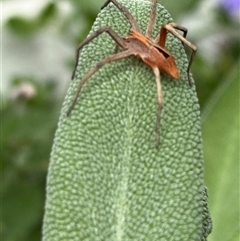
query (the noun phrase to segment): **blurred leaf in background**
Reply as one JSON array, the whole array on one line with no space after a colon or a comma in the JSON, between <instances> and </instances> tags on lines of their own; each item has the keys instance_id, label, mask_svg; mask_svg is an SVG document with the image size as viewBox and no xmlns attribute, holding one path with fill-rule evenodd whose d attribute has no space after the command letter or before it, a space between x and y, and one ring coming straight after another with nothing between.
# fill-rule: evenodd
<instances>
[{"instance_id":1,"label":"blurred leaf in background","mask_svg":"<svg viewBox=\"0 0 240 241\"><path fill-rule=\"evenodd\" d=\"M2 124L1 153L2 167L1 171L2 183L1 195L3 203L1 226L1 237L6 241L40 240L45 194L46 176L50 153L59 113L66 89L70 81L71 72L74 66L76 46L85 38L104 1L89 0L85 1L74 0L68 1L48 1L18 0L8 1L2 1L3 11L2 31L3 35L2 54L2 63L1 116ZM175 21L189 29L188 38L199 48L192 69L202 110L206 185L209 190L209 202L210 210L213 221L213 232L209 237L209 241L237 241L239 236L239 76L240 51L239 28L239 0L234 0L174 1L164 0L159 1L168 9Z\"/></svg>"},{"instance_id":2,"label":"blurred leaf in background","mask_svg":"<svg viewBox=\"0 0 240 241\"><path fill-rule=\"evenodd\" d=\"M215 229L211 235L209 240L214 240L239 241L239 175L239 62L237 62L226 78L212 95L203 112L203 134L205 158L207 162L205 166L205 175L206 183L209 189L211 196L209 204L213 222Z\"/></svg>"},{"instance_id":3,"label":"blurred leaf in background","mask_svg":"<svg viewBox=\"0 0 240 241\"><path fill-rule=\"evenodd\" d=\"M4 240L39 240L39 235L41 227L41 222L44 204L44 194L46 173L51 149L51 144L54 134L60 106L54 95L55 84L49 81L43 85L39 80L23 77L18 77L13 80L12 89L12 98L5 101L2 112L2 135L1 142L2 152L1 156L3 169L1 174L2 180L2 190L3 211L2 236Z\"/></svg>"},{"instance_id":4,"label":"blurred leaf in background","mask_svg":"<svg viewBox=\"0 0 240 241\"><path fill-rule=\"evenodd\" d=\"M6 25L6 27L10 29L17 34L22 35L33 34L38 31L42 28L47 27L48 24L50 24L52 19L54 19L56 12L57 12L56 5L52 3L51 3L41 10L41 11L35 18L29 19L23 16L14 16L9 19Z\"/></svg>"}]
</instances>

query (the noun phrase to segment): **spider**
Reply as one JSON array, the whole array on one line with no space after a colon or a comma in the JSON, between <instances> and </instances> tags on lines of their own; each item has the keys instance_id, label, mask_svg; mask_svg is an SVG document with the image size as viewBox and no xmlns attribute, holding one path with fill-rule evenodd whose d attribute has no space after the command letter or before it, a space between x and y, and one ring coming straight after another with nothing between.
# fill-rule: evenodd
<instances>
[{"instance_id":1,"label":"spider","mask_svg":"<svg viewBox=\"0 0 240 241\"><path fill-rule=\"evenodd\" d=\"M75 105L81 90L83 86L90 77L103 66L108 63L118 60L126 58L130 56L134 56L141 59L143 62L151 68L155 76L157 95L157 100L158 108L157 106L156 131L156 135L155 139L157 148L159 145L159 138L160 118L163 102L163 98L160 77L160 71L168 75L174 79L180 79L180 74L174 58L165 48L167 33L169 32L179 39L192 50L187 70L189 84L191 87L190 74L190 68L195 54L198 49L186 39L187 29L174 23L163 24L156 39L151 38L155 22L157 5L157 0L152 0L152 3L149 20L145 35L142 32L138 24L128 9L116 0L107 0L102 9L107 6L111 1L125 16L131 26L128 36L124 37L119 36L118 33L109 27L104 27L100 28L85 39L77 48L77 59L72 78L74 77L77 66L77 61L79 57L80 51L85 45L101 34L105 32L116 42L117 46L123 48L122 52L115 51L115 53L106 57L101 60L84 75L79 84L72 102L66 114L69 116ZM183 35L179 34L177 30L182 31Z\"/></svg>"}]
</instances>

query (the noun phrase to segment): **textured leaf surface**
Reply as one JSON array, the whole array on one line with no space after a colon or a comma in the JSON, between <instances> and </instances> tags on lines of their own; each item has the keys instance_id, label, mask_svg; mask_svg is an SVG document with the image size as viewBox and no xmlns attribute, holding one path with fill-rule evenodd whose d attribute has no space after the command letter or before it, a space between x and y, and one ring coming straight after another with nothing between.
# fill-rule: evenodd
<instances>
[{"instance_id":1,"label":"textured leaf surface","mask_svg":"<svg viewBox=\"0 0 240 241\"><path fill-rule=\"evenodd\" d=\"M213 241L217 240L226 241L235 241L239 240L239 100L239 60L228 77L218 89L209 102L203 114L204 119L203 126L204 147L204 151L206 163L206 179L207 185L211 194L209 203L214 225L213 233L209 236L209 240Z\"/></svg>"},{"instance_id":2,"label":"textured leaf surface","mask_svg":"<svg viewBox=\"0 0 240 241\"><path fill-rule=\"evenodd\" d=\"M177 82L162 74L162 81L164 96L164 105L161 121L161 143L159 150L155 148L155 129L157 102L155 80L151 69L135 58L130 58L107 65L95 74L84 86L79 99L70 117L66 117L66 112L71 102L79 81L84 74L102 58L114 52L115 45L109 36L103 34L82 50L77 75L71 85L64 102L53 146L48 178L46 209L43 231L43 240L114 240L119 241L138 240L169 240L174 241L181 240L205 240L211 226L206 201L206 194L203 182L203 163L198 101L195 92L195 88L189 86L186 71L188 62L181 42L169 35L167 47L175 57L181 73L181 79ZM123 15L113 6L109 4L98 16L91 31L95 31L102 26L110 26L122 36L127 35L130 26ZM150 2L144 1L125 1L120 1L131 11L144 32L146 28L150 9ZM156 36L162 23L172 22L171 15L159 4L154 36Z\"/></svg>"}]
</instances>

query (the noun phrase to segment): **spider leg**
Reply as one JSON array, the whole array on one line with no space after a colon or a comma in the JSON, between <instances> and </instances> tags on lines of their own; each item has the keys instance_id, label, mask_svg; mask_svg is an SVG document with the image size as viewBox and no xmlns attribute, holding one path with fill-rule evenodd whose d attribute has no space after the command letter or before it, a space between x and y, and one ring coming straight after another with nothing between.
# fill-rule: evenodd
<instances>
[{"instance_id":1,"label":"spider leg","mask_svg":"<svg viewBox=\"0 0 240 241\"><path fill-rule=\"evenodd\" d=\"M152 67L153 72L154 72L156 84L157 90L157 101L158 105L157 112L156 127L155 131L156 131L155 141L156 145L156 148L158 148L160 141L160 125L161 113L163 102L162 90L161 83L160 72L158 68L156 67Z\"/></svg>"},{"instance_id":2,"label":"spider leg","mask_svg":"<svg viewBox=\"0 0 240 241\"><path fill-rule=\"evenodd\" d=\"M181 40L183 44L187 45L192 51L189 62L187 70L189 84L191 87L190 74L190 69L195 55L197 50L196 46L195 46L185 38L187 34L187 29L174 23L170 23L168 24L163 24L161 29L159 38L158 43L160 46L164 48L165 46L167 33L169 32L176 37ZM183 36L176 31L176 29L181 31L183 32Z\"/></svg>"},{"instance_id":3,"label":"spider leg","mask_svg":"<svg viewBox=\"0 0 240 241\"><path fill-rule=\"evenodd\" d=\"M117 44L124 48L125 46L125 42L115 31L108 27L101 27L103 28L99 28L96 32L93 33L81 42L79 46L77 48L76 53L76 57L75 66L72 75L71 79L73 79L75 75L76 70L78 65L78 61L80 53L80 50L87 44L104 32L108 33L113 39Z\"/></svg>"},{"instance_id":4,"label":"spider leg","mask_svg":"<svg viewBox=\"0 0 240 241\"><path fill-rule=\"evenodd\" d=\"M119 45L116 45L115 48L114 53L118 53L119 51Z\"/></svg>"},{"instance_id":5,"label":"spider leg","mask_svg":"<svg viewBox=\"0 0 240 241\"><path fill-rule=\"evenodd\" d=\"M165 48L166 39L167 33L167 29L164 27L162 27L160 31L160 32L156 38L154 42L158 44L160 46L164 48ZM178 30L182 31L183 33L182 37L186 38L188 31L187 29L174 23L172 23L168 25L175 25L175 28ZM183 40L182 43L183 44L184 44Z\"/></svg>"},{"instance_id":6,"label":"spider leg","mask_svg":"<svg viewBox=\"0 0 240 241\"><path fill-rule=\"evenodd\" d=\"M89 70L89 72L84 75L79 84L76 91L75 95L71 104L67 111L67 116L69 116L75 105L79 95L83 86L90 77L97 71L106 64L114 61L122 59L128 57L133 54L131 50L127 50L125 51L108 56L102 60L97 63L94 67Z\"/></svg>"},{"instance_id":7,"label":"spider leg","mask_svg":"<svg viewBox=\"0 0 240 241\"><path fill-rule=\"evenodd\" d=\"M123 13L128 20L131 25L131 28L136 31L141 33L141 30L139 26L133 16L129 11L129 10L116 0L107 0L103 6L100 8L102 9L104 8L111 2Z\"/></svg>"},{"instance_id":8,"label":"spider leg","mask_svg":"<svg viewBox=\"0 0 240 241\"><path fill-rule=\"evenodd\" d=\"M170 23L169 25L178 30L182 31L183 33L183 37L186 38L188 32L188 28L187 30L186 28L175 23Z\"/></svg>"},{"instance_id":9,"label":"spider leg","mask_svg":"<svg viewBox=\"0 0 240 241\"><path fill-rule=\"evenodd\" d=\"M151 9L148 25L146 31L146 37L149 37L149 39L152 35L153 30L155 22L156 16L157 0L153 0L151 8Z\"/></svg>"}]
</instances>

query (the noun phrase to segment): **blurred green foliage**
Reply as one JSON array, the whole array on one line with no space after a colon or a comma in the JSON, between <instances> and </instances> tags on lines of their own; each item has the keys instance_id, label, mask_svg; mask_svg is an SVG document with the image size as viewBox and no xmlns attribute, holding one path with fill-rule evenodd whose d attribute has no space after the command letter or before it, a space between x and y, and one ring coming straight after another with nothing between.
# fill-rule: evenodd
<instances>
[{"instance_id":1,"label":"blurred green foliage","mask_svg":"<svg viewBox=\"0 0 240 241\"><path fill-rule=\"evenodd\" d=\"M204 149L207 162L205 166L205 177L206 183L209 188L209 192L211 196L209 200L210 210L215 228L211 235L211 240L235 241L239 240L239 159L239 101L235 101L239 98L239 61L232 68L225 80L218 87L216 91L212 94L207 107L203 112L203 131Z\"/></svg>"},{"instance_id":2,"label":"blurred green foliage","mask_svg":"<svg viewBox=\"0 0 240 241\"><path fill-rule=\"evenodd\" d=\"M55 87L54 83L48 82L44 85L38 80L17 77L13 82L13 85L18 88L24 84L29 86L35 89L35 95L28 99L25 93L20 91L16 95L14 99L8 99L5 103L2 112L2 134L1 143L2 151L1 155L2 163L2 170L1 174L2 180L2 188L1 192L3 204L2 217L2 234L3 240L40 240L40 233L44 204L46 180L46 175L51 147L52 141L56 127L60 105L53 94Z\"/></svg>"},{"instance_id":3,"label":"blurred green foliage","mask_svg":"<svg viewBox=\"0 0 240 241\"><path fill-rule=\"evenodd\" d=\"M32 19L25 18L24 16L16 16L12 17L8 20L7 27L9 28L17 34L22 35L28 35L33 34L38 31L42 28L46 27L49 22L51 25L51 21L55 16L57 12L57 8L55 4L53 3L49 3L39 14L39 15Z\"/></svg>"},{"instance_id":4,"label":"blurred green foliage","mask_svg":"<svg viewBox=\"0 0 240 241\"><path fill-rule=\"evenodd\" d=\"M56 88L59 84L57 80L47 79L40 79L35 76L24 76L20 75L6 81L11 82L10 95L2 98L1 113L1 153L2 167L1 172L2 184L1 193L2 203L1 236L4 241L11 241L40 240L45 196L46 176L52 144L63 97ZM237 241L239 236L239 116L239 77L240 49L239 36L236 32L240 24L234 20L222 8L214 9L215 22L218 32L228 35L228 40L219 50L218 56L215 60L207 59L199 53L196 57L192 70L196 83L199 98L203 113L203 131L205 158L205 169L206 185L209 190L209 203L213 221L213 233L209 236L210 241L220 240L225 241ZM9 18L3 27L3 31L10 31L18 38L26 38L26 45L28 39L54 26L58 29L58 36L76 46L85 38L104 1L97 1L93 0L83 1L72 0L68 2L73 10L60 22L62 12L59 7L61 0L49 3L34 17L28 17L17 15ZM192 1L184 0L177 7L175 1L161 1L168 10L176 21L196 8L199 1ZM65 60L69 76L73 68L74 62L74 54L68 66L69 59ZM29 97L21 88L25 84L35 91ZM205 39L205 34L203 30L200 35ZM198 40L191 35L193 42Z\"/></svg>"}]
</instances>

